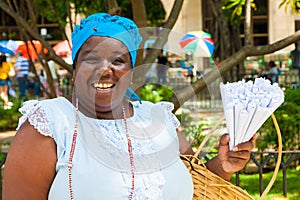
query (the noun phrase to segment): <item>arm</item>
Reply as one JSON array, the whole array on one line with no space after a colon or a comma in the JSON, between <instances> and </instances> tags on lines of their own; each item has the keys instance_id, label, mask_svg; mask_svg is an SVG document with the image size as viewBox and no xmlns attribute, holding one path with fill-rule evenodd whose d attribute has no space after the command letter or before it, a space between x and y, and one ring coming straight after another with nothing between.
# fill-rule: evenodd
<instances>
[{"instance_id":1,"label":"arm","mask_svg":"<svg viewBox=\"0 0 300 200\"><path fill-rule=\"evenodd\" d=\"M3 186L3 191L2 196L3 200L7 200L12 199L16 200L21 199L48 199L48 193L55 175L55 168L57 159L56 154L56 146L53 138L41 135L27 120L21 127L15 136L9 150L4 169Z\"/></svg>"},{"instance_id":2,"label":"arm","mask_svg":"<svg viewBox=\"0 0 300 200\"><path fill-rule=\"evenodd\" d=\"M183 134L183 133L178 130L177 129L177 133L180 147L180 154L191 155L195 153L193 151L191 145L186 139Z\"/></svg>"},{"instance_id":3,"label":"arm","mask_svg":"<svg viewBox=\"0 0 300 200\"><path fill-rule=\"evenodd\" d=\"M229 135L227 134L223 134L220 140L218 154L217 156L207 162L206 165L209 170L214 173L226 180L230 180L232 174L244 168L244 167L250 158L250 154L254 146L254 142L256 141L258 134L255 134L250 141L239 144L238 145L234 147L232 151L229 151Z\"/></svg>"}]
</instances>

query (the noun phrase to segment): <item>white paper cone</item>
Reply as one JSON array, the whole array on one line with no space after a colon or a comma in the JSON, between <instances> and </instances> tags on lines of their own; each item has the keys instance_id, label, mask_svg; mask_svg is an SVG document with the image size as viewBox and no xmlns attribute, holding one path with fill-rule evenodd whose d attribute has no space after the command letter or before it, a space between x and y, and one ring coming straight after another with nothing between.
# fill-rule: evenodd
<instances>
[{"instance_id":1,"label":"white paper cone","mask_svg":"<svg viewBox=\"0 0 300 200\"><path fill-rule=\"evenodd\" d=\"M226 86L222 83L220 83L220 92L222 100L223 105L223 109L227 108L226 107L226 103L227 99L226 94Z\"/></svg>"},{"instance_id":2,"label":"white paper cone","mask_svg":"<svg viewBox=\"0 0 300 200\"><path fill-rule=\"evenodd\" d=\"M256 111L253 119L250 125L248 130L245 134L243 140L243 142L249 141L258 130L268 118L272 113L272 111L268 108L263 108L259 107Z\"/></svg>"},{"instance_id":3,"label":"white paper cone","mask_svg":"<svg viewBox=\"0 0 300 200\"><path fill-rule=\"evenodd\" d=\"M243 137L243 133L240 132L241 128L245 123L245 117L243 116L241 116L242 110L245 110L243 109L243 105L244 104L240 103L238 104L233 108L235 108L234 111L234 115L235 119L234 128L235 132L234 130L234 145L237 145L242 138Z\"/></svg>"},{"instance_id":4,"label":"white paper cone","mask_svg":"<svg viewBox=\"0 0 300 200\"><path fill-rule=\"evenodd\" d=\"M232 149L234 145L234 140L235 136L234 129L234 113L233 109L226 109L224 113L225 113L225 115L227 131L228 132L230 137L230 141L229 143L230 149Z\"/></svg>"},{"instance_id":5,"label":"white paper cone","mask_svg":"<svg viewBox=\"0 0 300 200\"><path fill-rule=\"evenodd\" d=\"M243 142L244 138L244 136L249 128L249 126L254 117L254 115L256 108L255 106L251 106L247 108L249 109L241 111L239 118L240 119L238 124L236 125L240 128L237 129L238 133L237 135L239 135L235 145L236 145Z\"/></svg>"}]
</instances>

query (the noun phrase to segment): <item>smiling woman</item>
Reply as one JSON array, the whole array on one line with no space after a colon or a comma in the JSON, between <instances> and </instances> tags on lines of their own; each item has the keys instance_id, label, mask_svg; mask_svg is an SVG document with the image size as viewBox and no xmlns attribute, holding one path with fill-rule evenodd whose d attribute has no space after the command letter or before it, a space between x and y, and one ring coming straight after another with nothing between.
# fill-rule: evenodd
<instances>
[{"instance_id":1,"label":"smiling woman","mask_svg":"<svg viewBox=\"0 0 300 200\"><path fill-rule=\"evenodd\" d=\"M39 101L27 101L20 110L23 115L20 119L17 133L10 147L5 165L3 191L3 199L100 199L171 199L192 199L193 193L193 185L191 176L180 158L180 153L192 153L191 148L177 130L179 122L172 112L174 107L172 103L166 102L161 102L154 104L147 101L141 101L137 95L129 88L136 59L136 55L141 39L137 26L129 19L102 13L96 13L82 20L80 25L76 26L72 36L73 47L72 54L74 74L74 86L73 95L68 99L63 97ZM214 169L220 175L228 179L233 172L240 169L247 161L252 142L243 144L238 147L242 154L228 152L228 137L224 137L221 144L223 149L218 157L207 164L210 169Z\"/></svg>"},{"instance_id":2,"label":"smiling woman","mask_svg":"<svg viewBox=\"0 0 300 200\"><path fill-rule=\"evenodd\" d=\"M107 119L122 118L122 114L120 111L117 116L113 116L112 110L117 110L121 111L123 106L123 98L119 98L125 96L126 91L130 84L132 75L132 71L130 55L125 45L121 41L106 37L91 36L82 47L82 50L78 53L76 63L74 75L75 79L74 88L74 97L79 98L79 107L81 107L84 114L90 117L103 118ZM94 101L94 105L90 103Z\"/></svg>"}]
</instances>

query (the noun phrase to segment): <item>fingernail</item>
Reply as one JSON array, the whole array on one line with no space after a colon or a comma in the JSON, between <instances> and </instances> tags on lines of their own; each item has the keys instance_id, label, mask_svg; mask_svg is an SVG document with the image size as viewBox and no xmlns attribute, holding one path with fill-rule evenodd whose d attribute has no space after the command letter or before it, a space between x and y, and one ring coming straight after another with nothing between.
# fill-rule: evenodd
<instances>
[{"instance_id":1,"label":"fingernail","mask_svg":"<svg viewBox=\"0 0 300 200\"><path fill-rule=\"evenodd\" d=\"M233 151L238 151L238 147L236 146L234 146L233 149Z\"/></svg>"}]
</instances>

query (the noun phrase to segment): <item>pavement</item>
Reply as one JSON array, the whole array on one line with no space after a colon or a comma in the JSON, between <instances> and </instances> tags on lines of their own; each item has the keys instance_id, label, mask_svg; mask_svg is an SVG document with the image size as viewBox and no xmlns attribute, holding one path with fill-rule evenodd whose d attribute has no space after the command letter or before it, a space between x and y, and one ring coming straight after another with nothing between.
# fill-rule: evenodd
<instances>
[{"instance_id":1,"label":"pavement","mask_svg":"<svg viewBox=\"0 0 300 200\"><path fill-rule=\"evenodd\" d=\"M7 152L9 147L9 145L16 133L16 131L1 131L0 134L0 151L3 152Z\"/></svg>"}]
</instances>

